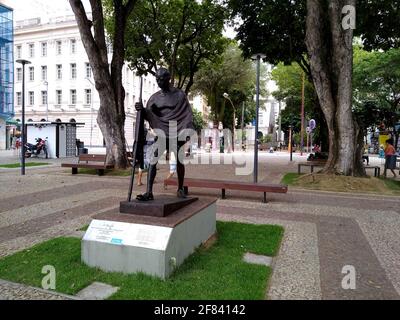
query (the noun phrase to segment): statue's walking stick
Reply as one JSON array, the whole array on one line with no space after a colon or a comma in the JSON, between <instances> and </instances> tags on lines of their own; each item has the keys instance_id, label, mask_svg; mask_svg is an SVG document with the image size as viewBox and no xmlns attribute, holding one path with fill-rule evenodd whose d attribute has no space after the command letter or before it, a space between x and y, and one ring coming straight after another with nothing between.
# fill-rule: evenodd
<instances>
[{"instance_id":1,"label":"statue's walking stick","mask_svg":"<svg viewBox=\"0 0 400 320\"><path fill-rule=\"evenodd\" d=\"M137 112L135 128L135 138L133 146L133 152L132 169L129 189L128 196L128 202L131 202L132 198L132 194L134 182L135 172L137 167L143 168L144 162L144 154L143 150L145 141L146 141L146 137L144 137L144 116L143 114L144 110L142 110ZM141 76L140 81L140 94L139 101L142 102L142 96L143 80Z\"/></svg>"}]
</instances>

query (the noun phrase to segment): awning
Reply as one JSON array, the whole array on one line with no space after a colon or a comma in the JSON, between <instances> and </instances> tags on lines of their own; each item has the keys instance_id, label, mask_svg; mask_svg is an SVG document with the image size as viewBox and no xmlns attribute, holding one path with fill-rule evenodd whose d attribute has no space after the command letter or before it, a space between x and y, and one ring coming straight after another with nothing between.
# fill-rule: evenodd
<instances>
[{"instance_id":1,"label":"awning","mask_svg":"<svg viewBox=\"0 0 400 320\"><path fill-rule=\"evenodd\" d=\"M19 125L21 124L17 121L12 119L8 119L10 120L6 120L6 125Z\"/></svg>"}]
</instances>

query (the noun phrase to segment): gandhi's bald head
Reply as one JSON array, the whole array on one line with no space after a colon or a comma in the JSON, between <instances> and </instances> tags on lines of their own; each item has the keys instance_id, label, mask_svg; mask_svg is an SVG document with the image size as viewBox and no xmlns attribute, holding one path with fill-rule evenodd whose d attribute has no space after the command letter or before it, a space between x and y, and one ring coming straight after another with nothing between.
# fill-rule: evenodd
<instances>
[{"instance_id":1,"label":"gandhi's bald head","mask_svg":"<svg viewBox=\"0 0 400 320\"><path fill-rule=\"evenodd\" d=\"M165 68L159 68L156 72L156 80L159 86L163 91L167 91L169 90L171 75L169 71Z\"/></svg>"}]
</instances>

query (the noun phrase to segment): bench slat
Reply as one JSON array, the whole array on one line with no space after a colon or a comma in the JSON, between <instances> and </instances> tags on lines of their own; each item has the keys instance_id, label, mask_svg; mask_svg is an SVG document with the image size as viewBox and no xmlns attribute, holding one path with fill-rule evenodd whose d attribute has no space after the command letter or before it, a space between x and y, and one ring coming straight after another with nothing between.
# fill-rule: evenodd
<instances>
[{"instance_id":1,"label":"bench slat","mask_svg":"<svg viewBox=\"0 0 400 320\"><path fill-rule=\"evenodd\" d=\"M77 161L81 162L81 161L101 162L105 163L106 159L106 155L87 154L86 154L82 155L79 155L79 160Z\"/></svg>"},{"instance_id":2,"label":"bench slat","mask_svg":"<svg viewBox=\"0 0 400 320\"><path fill-rule=\"evenodd\" d=\"M73 168L84 168L101 169L111 169L115 167L112 165L108 165L90 164L83 163L79 164L70 164L66 163L61 165L62 167Z\"/></svg>"},{"instance_id":3,"label":"bench slat","mask_svg":"<svg viewBox=\"0 0 400 320\"><path fill-rule=\"evenodd\" d=\"M217 180L193 179L188 178L184 180L184 186L187 187L210 188L219 189L240 190L245 191L284 193L287 193L287 186L283 185L267 184L259 183L257 184L245 182L240 182ZM178 179L170 179L164 181L164 185L178 185Z\"/></svg>"}]
</instances>

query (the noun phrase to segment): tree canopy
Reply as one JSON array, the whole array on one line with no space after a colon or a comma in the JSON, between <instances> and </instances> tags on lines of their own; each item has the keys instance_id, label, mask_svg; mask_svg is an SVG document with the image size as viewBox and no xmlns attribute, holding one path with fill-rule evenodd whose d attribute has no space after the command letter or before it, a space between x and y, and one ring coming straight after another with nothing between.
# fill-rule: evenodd
<instances>
[{"instance_id":1,"label":"tree canopy","mask_svg":"<svg viewBox=\"0 0 400 320\"><path fill-rule=\"evenodd\" d=\"M236 28L237 32L237 38L240 42L240 46L243 51L244 56L248 58L257 53L263 53L267 55L265 60L273 64L281 63L290 64L296 60L306 73L310 74L309 66L304 57L307 50L304 40L305 38L306 4L305 0L278 1L260 0L228 0L227 2L230 9L232 17L240 17L241 21L241 25Z\"/></svg>"},{"instance_id":2,"label":"tree canopy","mask_svg":"<svg viewBox=\"0 0 400 320\"><path fill-rule=\"evenodd\" d=\"M138 0L136 8L128 20L125 40L126 58L132 69L136 70L141 74L154 74L158 66L165 66L170 70L172 78L176 86L188 93L193 83L194 76L201 66L205 59L212 60L223 52L226 42L222 35L226 13L223 7L215 0L206 0L199 2L195 0ZM112 31L113 26L110 19L107 19L107 30ZM112 8L110 0L107 0L108 8Z\"/></svg>"},{"instance_id":3,"label":"tree canopy","mask_svg":"<svg viewBox=\"0 0 400 320\"><path fill-rule=\"evenodd\" d=\"M395 66L400 66L400 49L391 49L385 52L379 51L367 52L358 45L355 49L354 60L354 73L353 77L354 93L354 107L359 123L365 131L370 127L373 129L377 128L392 131L398 140L399 132L395 132L395 127L400 120L400 68Z\"/></svg>"},{"instance_id":4,"label":"tree canopy","mask_svg":"<svg viewBox=\"0 0 400 320\"><path fill-rule=\"evenodd\" d=\"M244 60L242 56L242 52L235 43L231 43L217 61L206 61L204 65L199 71L195 78L194 91L201 92L207 97L208 103L211 107L211 111L213 120L223 122L225 128L233 129L233 111L229 101L223 97L224 93L228 94L236 110L236 116L240 123L242 108L242 103L245 103L245 123L251 122L255 117L254 95L255 91L254 83L256 78L256 72L253 63L249 60Z\"/></svg>"},{"instance_id":5,"label":"tree canopy","mask_svg":"<svg viewBox=\"0 0 400 320\"><path fill-rule=\"evenodd\" d=\"M285 108L281 113L281 127L284 132L286 132L288 137L289 126L292 126L294 132L301 132L301 96L303 71L297 63L293 63L290 65L284 65L283 63L279 63L272 71L272 78L276 83L279 89L271 94L277 99L285 102ZM305 119L308 120L315 119L318 125L314 135L315 139L321 141L323 145L327 145L327 136L325 120L321 111L313 83L307 78L305 78Z\"/></svg>"},{"instance_id":6,"label":"tree canopy","mask_svg":"<svg viewBox=\"0 0 400 320\"><path fill-rule=\"evenodd\" d=\"M309 72L308 62L304 59L307 49L304 41L306 32L307 0L282 0L278 1L262 0L226 0L232 17L240 17L241 23L236 29L238 33L237 38L240 42L245 56L248 57L255 53L261 52L267 55L266 60L274 65L280 62L287 64L295 61L299 63L305 72ZM400 30L399 26L400 16L400 0L357 0L357 22L354 35L360 37L366 50L398 48L400 44Z\"/></svg>"}]
</instances>

